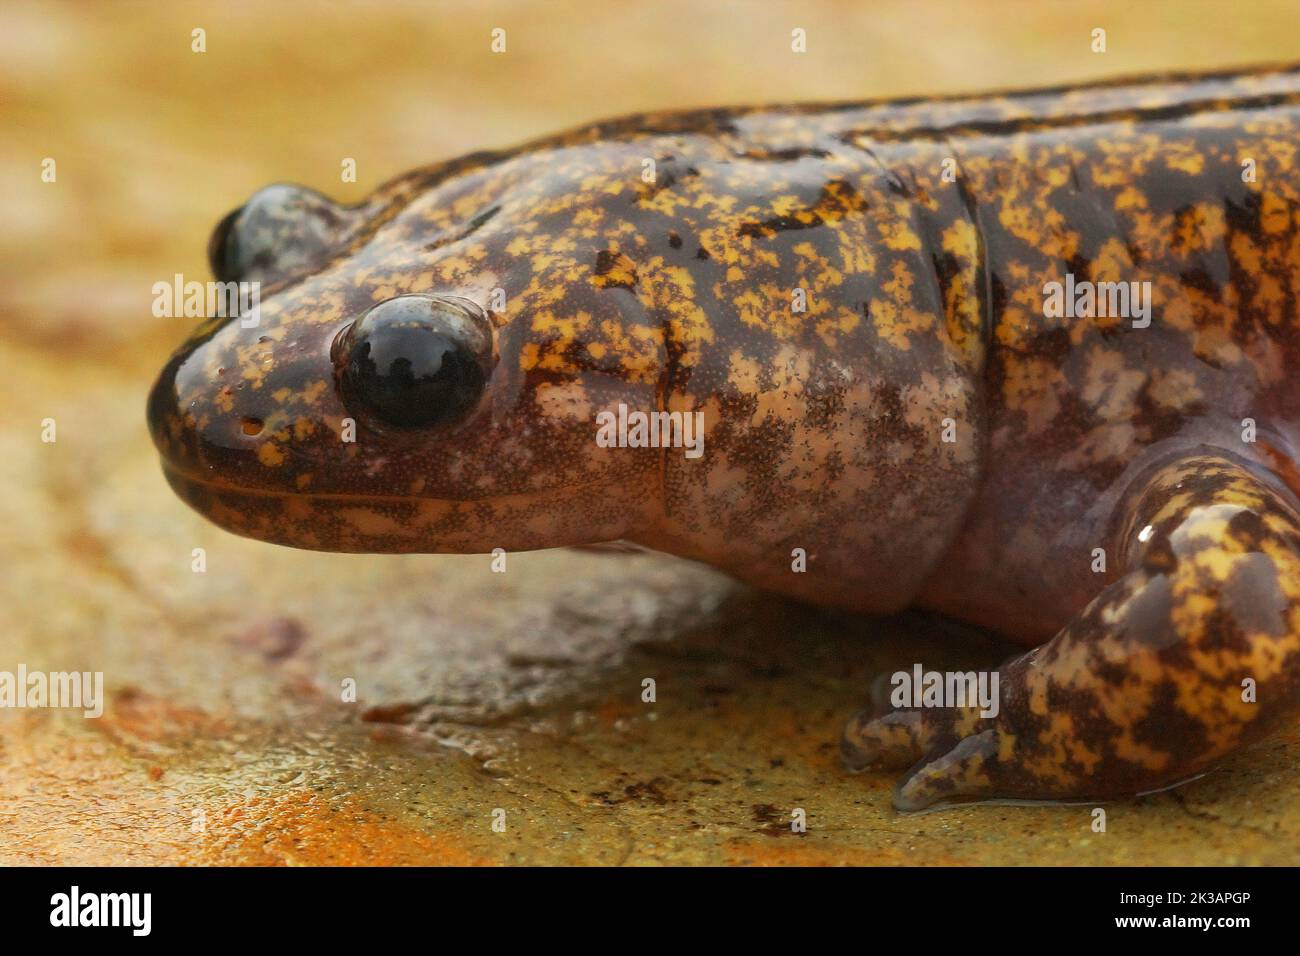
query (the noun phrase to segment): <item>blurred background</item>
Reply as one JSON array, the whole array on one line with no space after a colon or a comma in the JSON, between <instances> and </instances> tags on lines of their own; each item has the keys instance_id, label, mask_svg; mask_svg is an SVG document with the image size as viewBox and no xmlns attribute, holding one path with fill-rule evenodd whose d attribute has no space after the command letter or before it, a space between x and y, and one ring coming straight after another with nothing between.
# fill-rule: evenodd
<instances>
[{"instance_id":1,"label":"blurred background","mask_svg":"<svg viewBox=\"0 0 1300 956\"><path fill-rule=\"evenodd\" d=\"M877 624L819 613L748 593L706 570L660 557L606 558L569 552L513 556L508 575L491 575L480 558L328 556L294 552L231 538L189 513L163 484L144 427L144 394L188 322L151 316L151 285L176 273L204 279L207 234L220 217L265 183L290 179L350 202L408 168L629 112L666 108L947 93L1300 59L1300 8L1294 0L1109 2L990 0L972 2L306 3L9 3L0 11L0 403L0 668L104 670L110 699L99 721L51 711L0 711L0 863L504 863L1169 863L1296 862L1300 835L1300 737L1286 735L1183 790L1114 806L1107 834L1092 833L1088 808L975 807L908 818L889 810L890 773L845 776L835 755L838 732L876 673L911 660L996 661L1004 651L981 637L919 615ZM809 834L790 834L791 808L808 810ZM207 548L209 572L191 573L191 548ZM661 688L652 709L639 700L645 675ZM58 422L57 444L39 441L44 418ZM357 183L340 182L340 162L356 159ZM793 28L807 31L807 53L790 52ZM340 702L339 685L356 679L359 701ZM1091 52L1091 31L1106 29L1107 52ZM57 160L57 182L41 182L44 158ZM506 53L491 52L492 29L506 30ZM191 52L193 29L205 30L206 53ZM505 810L506 832L490 828L496 809Z\"/></svg>"}]
</instances>

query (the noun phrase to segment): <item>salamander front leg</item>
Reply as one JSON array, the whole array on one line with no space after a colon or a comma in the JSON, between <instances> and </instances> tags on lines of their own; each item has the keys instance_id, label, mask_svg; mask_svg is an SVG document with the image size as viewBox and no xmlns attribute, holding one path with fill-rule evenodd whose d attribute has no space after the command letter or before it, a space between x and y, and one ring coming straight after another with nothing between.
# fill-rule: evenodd
<instances>
[{"instance_id":1,"label":"salamander front leg","mask_svg":"<svg viewBox=\"0 0 1300 956\"><path fill-rule=\"evenodd\" d=\"M1224 756L1263 737L1300 713L1300 517L1293 494L1247 465L1218 453L1206 453L1163 467L1138 489L1106 552L1118 557L1123 576L1107 587L1049 642L1007 663L999 671L1000 696L997 716L981 716L978 706L912 709L850 723L842 747L850 765L897 764L909 757L920 758L895 788L894 804L908 811L947 801L994 798L1077 800L1121 797L1171 786L1199 775Z\"/></svg>"}]
</instances>

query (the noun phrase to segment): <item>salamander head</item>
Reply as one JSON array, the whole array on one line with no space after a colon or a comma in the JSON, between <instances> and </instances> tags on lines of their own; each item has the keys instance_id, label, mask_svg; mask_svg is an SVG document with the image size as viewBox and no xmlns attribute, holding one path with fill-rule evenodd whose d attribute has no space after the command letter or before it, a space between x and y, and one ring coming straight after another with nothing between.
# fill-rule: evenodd
<instances>
[{"instance_id":1,"label":"salamander head","mask_svg":"<svg viewBox=\"0 0 1300 956\"><path fill-rule=\"evenodd\" d=\"M220 223L209 247L215 277L225 282L262 282L260 305L238 317L208 320L165 366L148 400L149 424L171 485L186 501L227 530L268 541L321 550L480 552L558 546L632 536L656 512L659 465L656 449L604 449L596 444L596 413L619 404L653 410L664 365L661 329L620 275L626 264L608 238L618 227L611 194L591 182L593 168L612 163L635 170L635 157L611 158L596 145L490 161L474 158L397 180L358 207L342 207L313 192L289 186L267 187Z\"/></svg>"}]
</instances>

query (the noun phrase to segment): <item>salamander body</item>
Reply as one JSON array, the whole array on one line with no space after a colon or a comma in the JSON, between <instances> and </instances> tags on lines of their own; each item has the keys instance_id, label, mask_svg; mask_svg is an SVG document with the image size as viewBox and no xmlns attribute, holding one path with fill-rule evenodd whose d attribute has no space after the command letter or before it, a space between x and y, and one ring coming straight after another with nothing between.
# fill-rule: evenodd
<instances>
[{"instance_id":1,"label":"salamander body","mask_svg":"<svg viewBox=\"0 0 1300 956\"><path fill-rule=\"evenodd\" d=\"M970 798L1103 799L1175 785L1295 716L1300 703L1300 386L1300 69L1280 68L973 97L663 113L598 124L501 153L478 153L398 177L352 208L296 186L268 186L220 224L209 249L218 280L262 282L260 316L207 321L166 365L149 399L149 423L170 483L188 503L229 531L295 547L356 552L490 552L624 540L711 564L766 590L875 614L919 604L999 631L1034 648L1001 667L998 715L967 706L873 711L851 721L842 744L849 764L910 766L894 797L900 809ZM702 414L702 452L597 443L597 417L620 406L646 413Z\"/></svg>"}]
</instances>

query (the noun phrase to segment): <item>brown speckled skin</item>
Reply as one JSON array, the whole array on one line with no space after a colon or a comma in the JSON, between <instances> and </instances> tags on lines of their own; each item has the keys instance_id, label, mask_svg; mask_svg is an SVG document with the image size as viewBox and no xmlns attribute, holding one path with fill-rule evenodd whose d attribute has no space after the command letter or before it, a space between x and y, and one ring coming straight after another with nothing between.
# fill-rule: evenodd
<instances>
[{"instance_id":1,"label":"brown speckled skin","mask_svg":"<svg viewBox=\"0 0 1300 956\"><path fill-rule=\"evenodd\" d=\"M894 797L903 809L955 798L1105 799L1175 784L1297 714L1300 703L1300 532L1295 464L1300 408L1300 71L1288 69L1173 77L987 97L710 111L636 117L416 171L385 186L359 208L330 207L294 245L292 221L264 224L270 255L251 276L267 283L259 328L211 321L166 366L150 399L150 423L173 486L191 505L236 534L324 550L488 552L624 539L714 564L751 583L801 598L879 613L919 602L1041 646L1002 667L1002 712L992 720L961 710L901 711L851 722L843 746L850 763L914 764ZM330 345L370 305L418 291L477 301L495 326L496 363L479 408L459 427L389 429L342 405ZM705 411L706 451L597 448L594 415L615 405ZM1155 305L1148 329L1117 317L1045 319L1042 286L1070 272L1078 279L1150 281ZM807 549L808 571L791 571L793 548ZM339 441L347 416L357 418L357 441ZM1258 702L1242 702L1244 679L1255 681ZM1106 571L1093 572L1093 548L1105 549ZM1243 441L1244 418L1257 422L1257 441ZM792 309L794 288L807 292L807 311Z\"/></svg>"}]
</instances>

